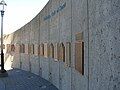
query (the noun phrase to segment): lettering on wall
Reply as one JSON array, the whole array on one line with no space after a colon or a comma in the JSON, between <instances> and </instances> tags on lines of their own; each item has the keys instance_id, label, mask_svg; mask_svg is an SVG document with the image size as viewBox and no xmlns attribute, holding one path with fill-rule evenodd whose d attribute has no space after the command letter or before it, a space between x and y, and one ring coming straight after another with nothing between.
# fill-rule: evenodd
<instances>
[{"instance_id":1,"label":"lettering on wall","mask_svg":"<svg viewBox=\"0 0 120 90\"><path fill-rule=\"evenodd\" d=\"M51 12L50 13L50 14L44 17L44 21L47 20L48 20L54 16L61 11L66 7L66 2L61 5L55 10Z\"/></svg>"}]
</instances>

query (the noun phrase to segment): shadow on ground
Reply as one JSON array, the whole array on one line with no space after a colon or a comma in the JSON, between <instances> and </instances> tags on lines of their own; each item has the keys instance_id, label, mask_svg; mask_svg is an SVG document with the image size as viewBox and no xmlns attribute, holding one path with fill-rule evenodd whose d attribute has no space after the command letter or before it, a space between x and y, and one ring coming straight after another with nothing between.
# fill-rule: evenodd
<instances>
[{"instance_id":1,"label":"shadow on ground","mask_svg":"<svg viewBox=\"0 0 120 90\"><path fill-rule=\"evenodd\" d=\"M44 79L39 76L36 75L29 72L18 69L14 69L7 71L9 76L8 77L0 78L0 90L58 90L55 86L48 81Z\"/></svg>"}]
</instances>

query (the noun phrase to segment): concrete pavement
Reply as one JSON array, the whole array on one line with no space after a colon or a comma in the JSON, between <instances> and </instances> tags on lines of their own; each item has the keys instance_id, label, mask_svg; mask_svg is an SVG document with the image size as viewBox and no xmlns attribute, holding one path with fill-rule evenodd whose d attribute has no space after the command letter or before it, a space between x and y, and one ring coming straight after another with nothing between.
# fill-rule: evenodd
<instances>
[{"instance_id":1,"label":"concrete pavement","mask_svg":"<svg viewBox=\"0 0 120 90\"><path fill-rule=\"evenodd\" d=\"M57 88L48 81L42 78L41 77L29 72L18 69L11 69L13 70L9 70L8 73L9 76L8 77L0 78L0 90L58 90Z\"/></svg>"}]
</instances>

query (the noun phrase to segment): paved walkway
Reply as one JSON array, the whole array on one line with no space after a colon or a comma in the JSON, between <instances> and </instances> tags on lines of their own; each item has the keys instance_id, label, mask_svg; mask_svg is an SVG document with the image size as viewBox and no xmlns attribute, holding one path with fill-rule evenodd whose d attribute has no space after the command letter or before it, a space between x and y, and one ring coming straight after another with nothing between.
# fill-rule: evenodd
<instances>
[{"instance_id":1,"label":"paved walkway","mask_svg":"<svg viewBox=\"0 0 120 90\"><path fill-rule=\"evenodd\" d=\"M29 72L24 71L19 69L13 69L8 71L9 76L8 77L0 78L0 90L59 90L49 82L42 78L36 75Z\"/></svg>"}]
</instances>

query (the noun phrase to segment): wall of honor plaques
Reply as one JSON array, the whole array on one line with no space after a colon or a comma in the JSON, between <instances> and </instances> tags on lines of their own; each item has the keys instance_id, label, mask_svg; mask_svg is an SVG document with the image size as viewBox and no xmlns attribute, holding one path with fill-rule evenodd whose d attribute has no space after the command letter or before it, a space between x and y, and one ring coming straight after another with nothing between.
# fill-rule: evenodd
<instances>
[{"instance_id":1,"label":"wall of honor plaques","mask_svg":"<svg viewBox=\"0 0 120 90\"><path fill-rule=\"evenodd\" d=\"M77 33L76 36L75 49L75 69L81 73L83 76L84 72L84 48L83 35L82 33Z\"/></svg>"}]
</instances>

